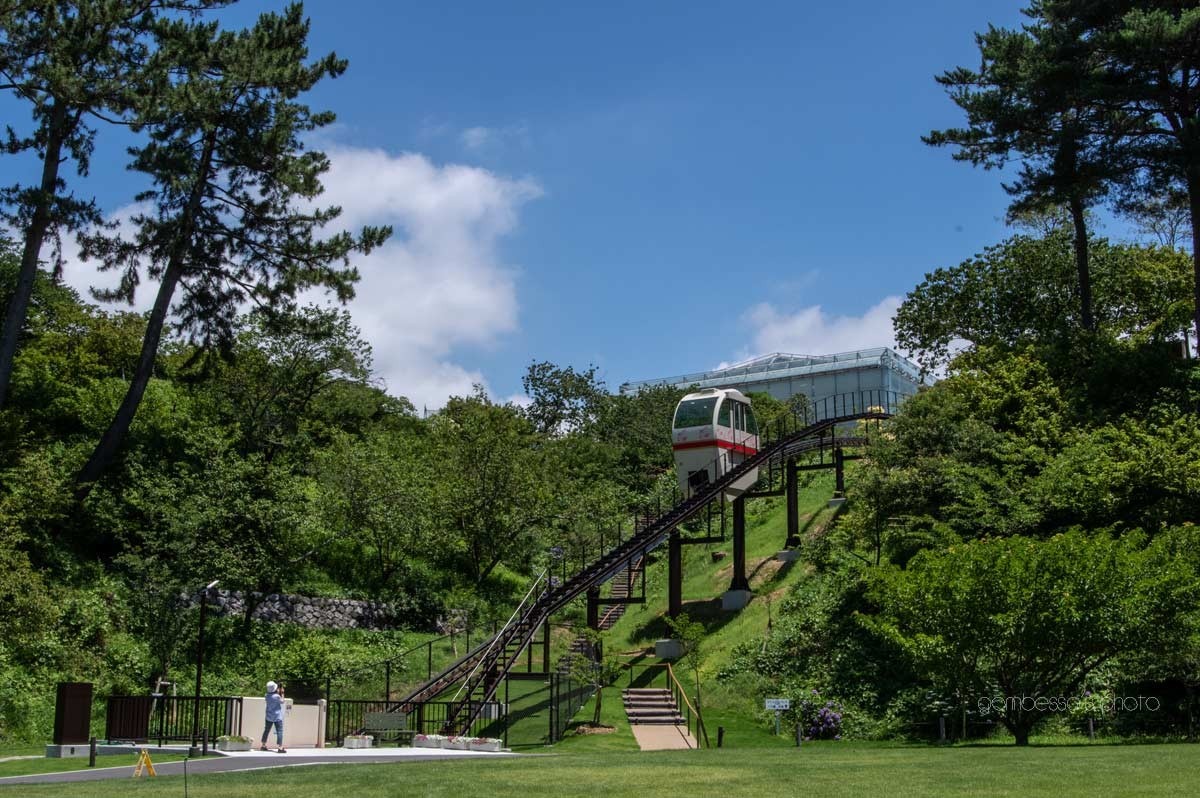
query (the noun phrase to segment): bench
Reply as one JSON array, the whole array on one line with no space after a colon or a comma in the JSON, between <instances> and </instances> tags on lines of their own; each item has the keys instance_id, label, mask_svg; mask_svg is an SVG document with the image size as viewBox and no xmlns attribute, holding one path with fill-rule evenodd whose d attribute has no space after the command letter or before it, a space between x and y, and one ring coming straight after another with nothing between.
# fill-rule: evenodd
<instances>
[{"instance_id":1,"label":"bench","mask_svg":"<svg viewBox=\"0 0 1200 798\"><path fill-rule=\"evenodd\" d=\"M363 722L364 733L374 734L380 743L389 742L395 742L399 744L403 741L407 741L410 746L416 731L408 728L407 715L399 712L365 712Z\"/></svg>"}]
</instances>

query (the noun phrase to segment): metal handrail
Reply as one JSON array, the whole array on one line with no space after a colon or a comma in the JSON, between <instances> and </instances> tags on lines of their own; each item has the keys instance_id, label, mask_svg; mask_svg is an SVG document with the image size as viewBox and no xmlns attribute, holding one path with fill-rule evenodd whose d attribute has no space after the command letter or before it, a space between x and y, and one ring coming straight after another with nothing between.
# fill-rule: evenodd
<instances>
[{"instance_id":1,"label":"metal handrail","mask_svg":"<svg viewBox=\"0 0 1200 798\"><path fill-rule=\"evenodd\" d=\"M668 661L666 669L673 696L677 702L681 699L689 711L688 720L688 728L691 733L691 718L694 713L697 728L695 738L699 747L701 738L706 748L711 747L703 720L701 712L692 705L685 690L679 682L674 673L672 665Z\"/></svg>"},{"instance_id":2,"label":"metal handrail","mask_svg":"<svg viewBox=\"0 0 1200 798\"><path fill-rule=\"evenodd\" d=\"M491 639L490 643L452 699L452 703L457 701L462 691L475 675L478 670L505 633L513 624L516 619L522 616L522 610L542 580L548 576L548 569L543 569L542 573L535 578L525 596L515 609L507 622L495 636Z\"/></svg>"}]
</instances>

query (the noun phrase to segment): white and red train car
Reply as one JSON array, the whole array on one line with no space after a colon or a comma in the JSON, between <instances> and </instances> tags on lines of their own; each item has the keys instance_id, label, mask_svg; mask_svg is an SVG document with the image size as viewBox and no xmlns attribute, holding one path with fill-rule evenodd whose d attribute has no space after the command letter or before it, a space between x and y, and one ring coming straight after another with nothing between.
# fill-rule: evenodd
<instances>
[{"instance_id":1,"label":"white and red train car","mask_svg":"<svg viewBox=\"0 0 1200 798\"><path fill-rule=\"evenodd\" d=\"M759 443L758 430L750 400L737 389L709 388L683 396L676 409L672 427L672 439L675 463L680 486L685 495L690 495L702 486L718 479L758 451ZM753 469L728 487L725 494L732 499L749 489L758 481L758 469Z\"/></svg>"}]
</instances>

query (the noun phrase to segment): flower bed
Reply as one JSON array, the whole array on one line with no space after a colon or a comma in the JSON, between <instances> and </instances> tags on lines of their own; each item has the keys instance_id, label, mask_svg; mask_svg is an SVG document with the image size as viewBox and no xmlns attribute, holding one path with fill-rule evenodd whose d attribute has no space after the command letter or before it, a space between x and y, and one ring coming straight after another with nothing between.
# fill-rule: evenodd
<instances>
[{"instance_id":1,"label":"flower bed","mask_svg":"<svg viewBox=\"0 0 1200 798\"><path fill-rule=\"evenodd\" d=\"M374 739L373 735L347 735L343 742L343 747L347 749L368 749L372 747L374 743Z\"/></svg>"},{"instance_id":2,"label":"flower bed","mask_svg":"<svg viewBox=\"0 0 1200 798\"><path fill-rule=\"evenodd\" d=\"M469 750L475 751L498 752L502 750L503 740L495 738L471 738L469 745Z\"/></svg>"},{"instance_id":3,"label":"flower bed","mask_svg":"<svg viewBox=\"0 0 1200 798\"><path fill-rule=\"evenodd\" d=\"M425 748L443 748L448 738L442 735L432 734L416 734L413 738L413 746Z\"/></svg>"},{"instance_id":4,"label":"flower bed","mask_svg":"<svg viewBox=\"0 0 1200 798\"><path fill-rule=\"evenodd\" d=\"M216 739L216 750L229 752L250 751L252 748L252 742L250 738L238 735L222 735Z\"/></svg>"}]
</instances>

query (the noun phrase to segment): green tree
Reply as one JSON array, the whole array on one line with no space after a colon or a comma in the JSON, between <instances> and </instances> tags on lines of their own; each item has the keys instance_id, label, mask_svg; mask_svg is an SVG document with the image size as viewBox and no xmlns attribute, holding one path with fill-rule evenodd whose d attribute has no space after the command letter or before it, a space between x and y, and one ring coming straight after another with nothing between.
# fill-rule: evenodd
<instances>
[{"instance_id":1,"label":"green tree","mask_svg":"<svg viewBox=\"0 0 1200 798\"><path fill-rule=\"evenodd\" d=\"M703 646L708 633L703 624L693 620L685 612L675 617L666 616L666 621L672 633L682 646L683 652L681 659L693 673L696 693L696 711L702 714L701 697L700 667L703 663Z\"/></svg>"},{"instance_id":2,"label":"green tree","mask_svg":"<svg viewBox=\"0 0 1200 798\"><path fill-rule=\"evenodd\" d=\"M955 345L973 348L993 347L1007 349L1031 343L1069 353L1074 345L1073 328L1077 305L1070 290L1072 265L1071 244L1065 231L1059 230L1042 237L1015 236L952 268L935 270L907 295L894 320L898 344L912 352L926 370L937 370L948 365ZM1190 314L1190 288L1185 254L1160 248L1111 243L1099 238L1090 244L1096 326L1107 336L1143 341L1163 341L1178 337Z\"/></svg>"},{"instance_id":3,"label":"green tree","mask_svg":"<svg viewBox=\"0 0 1200 798\"><path fill-rule=\"evenodd\" d=\"M873 591L882 613L870 622L903 647L936 683L948 689L967 689L981 701L981 706L993 710L1020 745L1026 745L1036 721L1074 697L1089 674L1123 654L1169 649L1187 640L1200 587L1195 561L1179 559L1158 544L1143 549L1135 535L1117 541L1101 533L1091 536L1074 531L1043 541L1015 538L973 542L917 555L905 569L882 569L876 573ZM1195 527L1179 532L1189 536L1194 549Z\"/></svg>"},{"instance_id":4,"label":"green tree","mask_svg":"<svg viewBox=\"0 0 1200 798\"><path fill-rule=\"evenodd\" d=\"M577 656L571 660L570 675L577 680L590 686L594 695L594 709L592 721L593 726L601 726L602 706L604 689L614 683L621 675L624 665L619 658L605 651L602 632L585 627L580 634L587 642L592 652L590 656Z\"/></svg>"},{"instance_id":5,"label":"green tree","mask_svg":"<svg viewBox=\"0 0 1200 798\"><path fill-rule=\"evenodd\" d=\"M395 595L403 586L402 576L436 548L432 510L435 473L427 441L416 435L402 436L377 430L361 438L340 434L317 457L317 476L320 487L320 507L327 527L339 540L355 542L355 577L362 578L368 564L371 575L365 580L374 595Z\"/></svg>"},{"instance_id":6,"label":"green tree","mask_svg":"<svg viewBox=\"0 0 1200 798\"><path fill-rule=\"evenodd\" d=\"M253 28L236 33L219 32L215 25L196 25L180 19L158 25L158 75L168 66L175 70L148 89L137 110L139 127L148 131L149 143L132 149L132 168L150 177L156 187L138 197L154 208L134 215L135 234L130 238L101 232L84 238L84 256L101 260L104 268L121 270L121 286L106 295L109 299L132 299L143 265L159 286L136 369L124 401L78 477L79 492L85 495L118 451L150 379L169 310L178 288L184 292L173 308L179 327L200 347L226 347L233 336L240 303L252 302L270 309L287 306L299 291L312 287L332 289L342 301L350 298L357 273L348 263L351 253L369 251L391 235L388 228L365 228L358 237L345 232L318 238L321 229L336 218L340 210L303 207L321 193L320 175L329 167L324 154L305 150L301 136L333 121L331 112L314 113L295 99L324 77L341 75L347 63L331 54L308 64L308 25L298 4L279 14L263 14Z\"/></svg>"},{"instance_id":7,"label":"green tree","mask_svg":"<svg viewBox=\"0 0 1200 798\"><path fill-rule=\"evenodd\" d=\"M479 387L473 397L454 397L431 423L434 460L441 470L436 479L435 501L438 515L448 535L451 556L460 558L466 572L476 585L483 583L501 562L523 571L555 516L554 504L547 492L541 452L533 446L537 437L528 421L514 406L494 404Z\"/></svg>"},{"instance_id":8,"label":"green tree","mask_svg":"<svg viewBox=\"0 0 1200 798\"><path fill-rule=\"evenodd\" d=\"M78 198L68 190L61 170L65 161L72 160L79 175L87 175L96 132L94 120L128 121L132 97L149 77L144 72L150 52L148 35L163 12L193 13L226 5L230 0L151 0L115 2L100 0L34 2L23 0L0 4L0 90L9 91L32 108L33 130L20 136L10 127L2 150L8 153L33 152L42 166L36 185L14 185L0 190L0 203L5 208L0 218L25 232L19 272L13 293L8 297L0 341L0 408L6 402L15 357L45 240L101 221L93 201Z\"/></svg>"},{"instance_id":9,"label":"green tree","mask_svg":"<svg viewBox=\"0 0 1200 798\"><path fill-rule=\"evenodd\" d=\"M547 361L531 363L522 379L523 389L531 401L525 412L536 429L541 433L555 435L584 428L594 422L605 393L603 381L597 379L595 365L577 373L572 366L560 367Z\"/></svg>"},{"instance_id":10,"label":"green tree","mask_svg":"<svg viewBox=\"0 0 1200 798\"><path fill-rule=\"evenodd\" d=\"M225 423L240 430L242 450L262 452L269 461L284 451L302 460L313 446L323 443L324 432L315 421L316 406L322 395L340 384L368 385L371 372L371 350L345 310L309 306L294 312L272 314L252 313L233 347L228 363L222 364L215 385L226 404L222 410Z\"/></svg>"}]
</instances>

